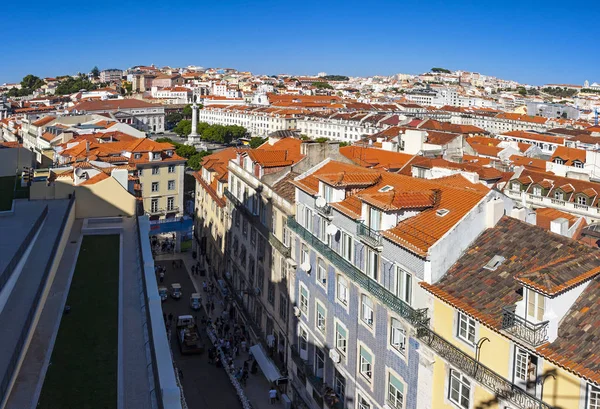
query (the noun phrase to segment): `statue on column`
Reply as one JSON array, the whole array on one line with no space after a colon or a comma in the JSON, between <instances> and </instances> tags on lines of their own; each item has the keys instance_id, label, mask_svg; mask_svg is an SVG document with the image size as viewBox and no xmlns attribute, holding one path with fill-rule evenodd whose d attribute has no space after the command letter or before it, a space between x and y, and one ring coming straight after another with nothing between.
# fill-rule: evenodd
<instances>
[{"instance_id":1,"label":"statue on column","mask_svg":"<svg viewBox=\"0 0 600 409\"><path fill-rule=\"evenodd\" d=\"M198 107L196 103L194 102L192 106L192 128L191 132L188 137L188 142L193 142L198 138L197 129L198 122L197 118L198 112Z\"/></svg>"}]
</instances>

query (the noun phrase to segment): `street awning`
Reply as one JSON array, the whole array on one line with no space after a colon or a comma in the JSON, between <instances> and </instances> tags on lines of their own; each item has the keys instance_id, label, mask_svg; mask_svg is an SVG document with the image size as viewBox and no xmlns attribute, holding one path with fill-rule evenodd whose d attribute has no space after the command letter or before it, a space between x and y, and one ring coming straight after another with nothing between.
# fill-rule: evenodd
<instances>
[{"instance_id":1,"label":"street awning","mask_svg":"<svg viewBox=\"0 0 600 409\"><path fill-rule=\"evenodd\" d=\"M271 382L275 383L279 380L283 378L280 373L278 369L273 362L267 355L264 349L261 344L256 344L250 348L250 351L257 362L263 373L267 379Z\"/></svg>"}]
</instances>

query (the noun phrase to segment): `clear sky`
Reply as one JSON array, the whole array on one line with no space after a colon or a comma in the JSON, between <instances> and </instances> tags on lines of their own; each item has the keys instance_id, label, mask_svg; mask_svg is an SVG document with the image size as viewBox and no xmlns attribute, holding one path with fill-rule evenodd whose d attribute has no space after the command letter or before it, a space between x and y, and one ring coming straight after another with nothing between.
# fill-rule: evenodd
<instances>
[{"instance_id":1,"label":"clear sky","mask_svg":"<svg viewBox=\"0 0 600 409\"><path fill-rule=\"evenodd\" d=\"M584 80L600 81L599 25L600 2L552 0L540 1L402 1L306 0L297 2L220 0L216 1L147 1L109 0L96 2L31 0L2 2L0 82L16 82L29 73L42 77L90 71L92 67L124 69L135 65L180 66L229 67L261 74L315 74L322 71L350 76L387 75L398 73L421 73L433 67L468 70L537 85L560 82L582 84Z\"/></svg>"}]
</instances>

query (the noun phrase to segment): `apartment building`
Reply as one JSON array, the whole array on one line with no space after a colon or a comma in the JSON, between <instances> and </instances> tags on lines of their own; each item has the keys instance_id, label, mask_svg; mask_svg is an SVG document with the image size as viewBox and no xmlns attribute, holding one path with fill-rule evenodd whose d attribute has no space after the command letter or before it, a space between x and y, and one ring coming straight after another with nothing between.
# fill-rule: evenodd
<instances>
[{"instance_id":1,"label":"apartment building","mask_svg":"<svg viewBox=\"0 0 600 409\"><path fill-rule=\"evenodd\" d=\"M123 75L123 71L119 69L115 69L111 68L112 69L106 69L101 71L100 73L100 77L99 78L101 82L107 83L116 82L120 83L122 79Z\"/></svg>"},{"instance_id":2,"label":"apartment building","mask_svg":"<svg viewBox=\"0 0 600 409\"><path fill-rule=\"evenodd\" d=\"M185 169L185 159L175 154L175 147L168 143L159 143L145 138L141 139L129 137L117 142L99 142L88 139L78 139L64 143L56 148L57 169L53 170L57 177L72 177L74 185L105 178L115 169L127 169L125 180L120 180L121 184L127 187L128 191L136 196L144 211L153 220L175 217L183 214L184 210L183 206L184 196L183 184Z\"/></svg>"},{"instance_id":3,"label":"apartment building","mask_svg":"<svg viewBox=\"0 0 600 409\"><path fill-rule=\"evenodd\" d=\"M297 265L293 297L295 323L292 327L296 344L292 351L293 363L289 371L294 399L309 408L329 407L392 408L433 408L433 352L423 347L421 335L428 326L431 304L417 282L434 283L440 279L480 232L496 223L503 214L505 205L499 194L458 175L432 180L420 179L327 160L295 178L296 196L296 217L288 219L288 226L294 234L292 249Z\"/></svg>"},{"instance_id":4,"label":"apartment building","mask_svg":"<svg viewBox=\"0 0 600 409\"><path fill-rule=\"evenodd\" d=\"M565 145L565 137L552 135L539 132L515 131L511 131L509 132L503 132L497 135L499 139L521 143L525 143L537 146L543 154L550 155L559 147Z\"/></svg>"},{"instance_id":5,"label":"apartment building","mask_svg":"<svg viewBox=\"0 0 600 409\"><path fill-rule=\"evenodd\" d=\"M193 90L189 88L178 86L180 87L170 87L160 88L153 85L151 92L152 97L161 100L165 103L170 104L186 104L192 102L193 94Z\"/></svg>"},{"instance_id":6,"label":"apartment building","mask_svg":"<svg viewBox=\"0 0 600 409\"><path fill-rule=\"evenodd\" d=\"M362 139L363 137L375 134L383 130L387 127L398 124L399 120L398 115L391 114L381 114L370 112L364 113L341 113L329 114L311 113L299 118L296 122L296 126L301 133L313 139L320 138L325 138L352 143Z\"/></svg>"},{"instance_id":7,"label":"apartment building","mask_svg":"<svg viewBox=\"0 0 600 409\"><path fill-rule=\"evenodd\" d=\"M116 120L130 125L137 129L148 132L164 132L164 120L165 114L163 106L135 99L109 99L105 100L96 100L80 102L71 109L72 113L77 114L110 113Z\"/></svg>"},{"instance_id":8,"label":"apartment building","mask_svg":"<svg viewBox=\"0 0 600 409\"><path fill-rule=\"evenodd\" d=\"M227 199L230 228L226 240L227 273L226 278L236 299L238 310L251 331L252 341L266 346L266 351L282 373L289 369L289 349L294 342L289 337L293 304L290 298L295 280L295 266L291 252L291 235L287 225L288 218L294 214L294 187L290 183L294 177L330 156L342 158L335 143L311 143L292 138L278 138L272 135L270 140L257 149L238 151L236 158L229 162L228 185L225 195Z\"/></svg>"},{"instance_id":9,"label":"apartment building","mask_svg":"<svg viewBox=\"0 0 600 409\"><path fill-rule=\"evenodd\" d=\"M209 271L221 280L225 275L225 238L230 227L229 223L230 218L227 214L227 199L224 195L228 185L228 163L237 157L238 150L234 148L228 148L204 157L199 171L193 174L196 180L195 189L195 210L194 233L197 254L205 256Z\"/></svg>"},{"instance_id":10,"label":"apartment building","mask_svg":"<svg viewBox=\"0 0 600 409\"><path fill-rule=\"evenodd\" d=\"M434 408L458 408L465 409L481 407L526 409L533 408L595 409L600 401L600 372L595 351L599 349L597 320L600 254L598 250L566 237L506 216L496 226L483 232L442 279L435 283L420 283L433 300L432 327L423 338L423 344L440 357L430 364L433 368L431 379Z\"/></svg>"},{"instance_id":11,"label":"apartment building","mask_svg":"<svg viewBox=\"0 0 600 409\"><path fill-rule=\"evenodd\" d=\"M533 169L526 167L518 167L513 175L503 188L503 192L509 197L526 206L534 209L542 207L546 207L555 209L578 216L583 216L590 223L600 220L600 208L599 204L600 194L600 184L591 181L559 176L541 169Z\"/></svg>"},{"instance_id":12,"label":"apartment building","mask_svg":"<svg viewBox=\"0 0 600 409\"><path fill-rule=\"evenodd\" d=\"M278 108L255 107L246 105L232 105L228 106L218 105L209 105L198 111L198 120L201 122L206 122L210 124L233 125L244 126L252 137L258 136L265 137L275 131L296 129L297 125L296 122L302 113L301 111Z\"/></svg>"}]
</instances>

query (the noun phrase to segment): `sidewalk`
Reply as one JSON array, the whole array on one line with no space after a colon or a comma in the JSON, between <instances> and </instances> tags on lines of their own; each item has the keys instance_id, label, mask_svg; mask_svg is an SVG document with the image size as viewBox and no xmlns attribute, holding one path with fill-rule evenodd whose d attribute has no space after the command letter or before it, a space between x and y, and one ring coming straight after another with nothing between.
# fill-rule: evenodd
<instances>
[{"instance_id":1,"label":"sidewalk","mask_svg":"<svg viewBox=\"0 0 600 409\"><path fill-rule=\"evenodd\" d=\"M272 405L270 403L268 393L272 385L264 376L259 367L258 371L255 375L250 374L243 391L254 409L284 409L283 401L281 398ZM210 279L207 275L203 276L190 274L192 265L195 265L197 260L193 259L190 252L186 253L165 254L155 256L155 260L168 260L179 259L183 260L187 272L195 288L196 292L202 294L202 304L205 305L207 293L203 292L203 280L210 284ZM222 317L224 306L222 298L218 290L214 297L215 311L211 314L205 313L214 320L218 317ZM234 360L236 369L242 367L244 362L249 356L249 352L240 352L240 355ZM215 286L218 284L214 282Z\"/></svg>"}]
</instances>

